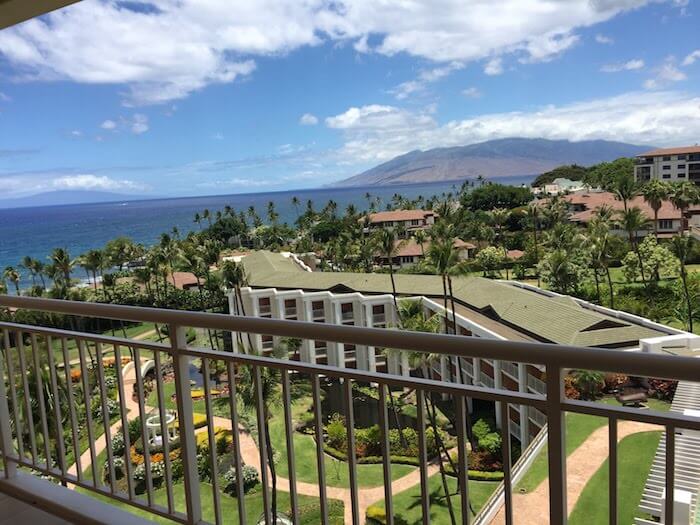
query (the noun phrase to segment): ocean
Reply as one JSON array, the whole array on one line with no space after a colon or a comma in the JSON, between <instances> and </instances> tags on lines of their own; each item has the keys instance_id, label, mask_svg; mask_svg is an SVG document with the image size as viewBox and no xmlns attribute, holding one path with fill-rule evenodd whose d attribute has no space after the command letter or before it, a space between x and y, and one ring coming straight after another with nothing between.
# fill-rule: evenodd
<instances>
[{"instance_id":1,"label":"ocean","mask_svg":"<svg viewBox=\"0 0 700 525\"><path fill-rule=\"evenodd\" d=\"M27 255L46 262L49 254L56 247L67 248L73 258L88 250L102 248L107 241L119 236L126 236L147 246L157 243L161 233L170 232L176 226L183 236L188 232L199 228L193 220L195 213L208 209L213 213L227 205L238 211L245 211L253 205L264 220L267 202L274 201L281 222L294 222L297 213L292 203L292 197L298 197L302 212L310 198L319 210L331 199L337 202L339 213L352 203L360 209L367 209L366 193L381 198L382 208L396 192L412 200L420 195L428 197L456 190L460 184L443 182L382 187L324 188L276 192L146 200L108 203L68 205L7 209L0 209L0 272L7 266L18 266L21 258ZM533 180L532 176L494 178L489 180L515 185L528 184ZM28 277L24 276L21 283L22 287L29 287ZM75 276L80 277L81 271L77 271Z\"/></svg>"}]
</instances>

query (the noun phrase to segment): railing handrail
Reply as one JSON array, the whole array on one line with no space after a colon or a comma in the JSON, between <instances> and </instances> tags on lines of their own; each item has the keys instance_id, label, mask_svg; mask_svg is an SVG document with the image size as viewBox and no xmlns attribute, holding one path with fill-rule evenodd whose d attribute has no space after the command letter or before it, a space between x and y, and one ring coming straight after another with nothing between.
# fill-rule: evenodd
<instances>
[{"instance_id":1,"label":"railing handrail","mask_svg":"<svg viewBox=\"0 0 700 525\"><path fill-rule=\"evenodd\" d=\"M491 340L457 335L392 330L376 328L273 319L202 312L197 312L41 298L0 295L0 306L52 312L80 316L177 325L279 336L295 337L425 352L427 348L433 353L455 356L485 358L550 365L562 368L590 369L651 377L695 381L700 377L700 359L686 357L564 345L536 342Z\"/></svg>"}]
</instances>

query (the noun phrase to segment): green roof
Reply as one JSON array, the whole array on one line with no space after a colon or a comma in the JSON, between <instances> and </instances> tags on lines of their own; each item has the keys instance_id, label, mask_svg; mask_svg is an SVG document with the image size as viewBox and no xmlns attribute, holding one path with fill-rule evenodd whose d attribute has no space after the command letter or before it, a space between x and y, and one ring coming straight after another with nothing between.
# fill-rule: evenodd
<instances>
[{"instance_id":1,"label":"green roof","mask_svg":"<svg viewBox=\"0 0 700 525\"><path fill-rule=\"evenodd\" d=\"M453 292L456 301L491 318L532 336L540 341L581 346L617 347L634 345L641 339L666 335L660 331L584 308L570 297L552 297L506 283L478 277L453 277ZM256 251L243 259L250 285L257 288L265 287L312 290L353 291L369 294L392 293L391 280L389 274L373 273L326 272L306 272L291 259L280 254L266 251ZM397 293L401 295L419 295L431 297L443 297L441 276L396 274L395 279Z\"/></svg>"}]
</instances>

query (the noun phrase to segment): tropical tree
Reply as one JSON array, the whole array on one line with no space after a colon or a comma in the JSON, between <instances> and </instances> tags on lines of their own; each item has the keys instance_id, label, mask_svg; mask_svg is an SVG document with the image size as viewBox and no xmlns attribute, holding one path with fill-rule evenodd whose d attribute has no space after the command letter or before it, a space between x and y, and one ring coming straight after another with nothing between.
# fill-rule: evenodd
<instances>
[{"instance_id":1,"label":"tropical tree","mask_svg":"<svg viewBox=\"0 0 700 525\"><path fill-rule=\"evenodd\" d=\"M36 284L36 274L34 262L33 258L29 256L24 256L20 262L20 266L29 272L32 281L32 285L35 286Z\"/></svg>"},{"instance_id":2,"label":"tropical tree","mask_svg":"<svg viewBox=\"0 0 700 525\"><path fill-rule=\"evenodd\" d=\"M678 260L666 245L659 244L653 236L648 236L638 245L639 259L635 252L630 252L622 259L623 273L629 281L633 281L642 273L651 280L658 282L662 275L677 275L679 263ZM640 272L640 259L643 264L643 272Z\"/></svg>"},{"instance_id":3,"label":"tropical tree","mask_svg":"<svg viewBox=\"0 0 700 525\"><path fill-rule=\"evenodd\" d=\"M700 199L700 195L695 185L688 181L683 181L672 185L669 198L675 207L679 210L680 226L680 232L685 231L685 211L689 208L691 204L696 204Z\"/></svg>"},{"instance_id":4,"label":"tropical tree","mask_svg":"<svg viewBox=\"0 0 700 525\"><path fill-rule=\"evenodd\" d=\"M611 184L611 189L617 199L623 203L623 208L625 212L628 210L628 204L633 198L637 196L639 192L639 188L632 173L625 171L625 172L616 177Z\"/></svg>"},{"instance_id":5,"label":"tropical tree","mask_svg":"<svg viewBox=\"0 0 700 525\"><path fill-rule=\"evenodd\" d=\"M194 221L200 228L201 230L202 226L201 224L202 222L202 218L198 212L194 214Z\"/></svg>"},{"instance_id":6,"label":"tropical tree","mask_svg":"<svg viewBox=\"0 0 700 525\"><path fill-rule=\"evenodd\" d=\"M670 189L669 185L657 179L653 179L642 187L640 192L646 202L652 209L654 213L654 234L656 239L658 240L658 213L662 206L664 201L668 199L670 194Z\"/></svg>"},{"instance_id":7,"label":"tropical tree","mask_svg":"<svg viewBox=\"0 0 700 525\"><path fill-rule=\"evenodd\" d=\"M476 262L482 270L485 277L494 277L496 273L503 265L503 255L500 249L493 246L491 246L479 251L476 256Z\"/></svg>"},{"instance_id":8,"label":"tropical tree","mask_svg":"<svg viewBox=\"0 0 700 525\"><path fill-rule=\"evenodd\" d=\"M91 272L94 289L97 292L97 272L101 272L105 265L105 255L103 251L99 250L90 250L79 258L80 265L85 269L89 279Z\"/></svg>"},{"instance_id":9,"label":"tropical tree","mask_svg":"<svg viewBox=\"0 0 700 525\"><path fill-rule=\"evenodd\" d=\"M55 248L50 255L50 260L51 260L55 270L55 276L59 276L65 290L71 286L71 273L75 263L71 258L67 249L63 248Z\"/></svg>"},{"instance_id":10,"label":"tropical tree","mask_svg":"<svg viewBox=\"0 0 700 525\"><path fill-rule=\"evenodd\" d=\"M241 377L237 384L237 393L245 408L252 412L256 412L259 405L262 405L264 423L263 428L263 437L265 441L267 454L266 461L267 465L261 465L262 469L269 468L271 480L271 512L274 522L277 523L277 477L275 461L275 451L272 444L270 430L270 422L274 412L281 406L282 398L280 391L281 375L278 369L270 367L261 367L243 366L239 368ZM274 357L281 358L285 357L286 349L281 347L273 348ZM260 351L251 347L247 353L261 355ZM323 439L323 436L316 436L316 439ZM267 491L267 486L262 488Z\"/></svg>"},{"instance_id":11,"label":"tropical tree","mask_svg":"<svg viewBox=\"0 0 700 525\"><path fill-rule=\"evenodd\" d=\"M538 235L540 223L540 205L536 202L531 202L525 210L526 218L531 230L533 239L533 245L535 260L535 268L537 268L539 261L539 250ZM537 286L541 287L541 278L538 272L536 270L537 278Z\"/></svg>"},{"instance_id":12,"label":"tropical tree","mask_svg":"<svg viewBox=\"0 0 700 525\"><path fill-rule=\"evenodd\" d=\"M646 289L647 284L642 257L639 249L639 245L637 236L638 232L649 229L650 221L641 209L637 207L626 208L619 213L620 218L619 220L622 227L628 234L629 242L632 249L636 255L639 263L642 281Z\"/></svg>"},{"instance_id":13,"label":"tropical tree","mask_svg":"<svg viewBox=\"0 0 700 525\"><path fill-rule=\"evenodd\" d=\"M496 232L496 241L501 247L504 257L503 261L506 262L508 258L507 255L507 246L505 234L505 226L509 219L511 214L510 210L503 208L495 208L491 210L490 215L492 222ZM509 271L506 263L504 264L506 273L506 279L509 279Z\"/></svg>"},{"instance_id":14,"label":"tropical tree","mask_svg":"<svg viewBox=\"0 0 700 525\"><path fill-rule=\"evenodd\" d=\"M605 275L608 286L609 300L610 308L614 308L614 292L612 280L610 272L610 233L612 222L613 210L606 205L597 209L595 214L588 226L588 233L591 264L595 280L599 304L601 301L598 279L598 273L602 271Z\"/></svg>"},{"instance_id":15,"label":"tropical tree","mask_svg":"<svg viewBox=\"0 0 700 525\"><path fill-rule=\"evenodd\" d=\"M10 281L15 286L16 295L20 296L20 290L19 286L21 275L15 268L11 266L7 266L3 272L3 279L6 281Z\"/></svg>"},{"instance_id":16,"label":"tropical tree","mask_svg":"<svg viewBox=\"0 0 700 525\"><path fill-rule=\"evenodd\" d=\"M674 253L680 262L680 276L687 313L687 327L689 332L693 332L693 320L696 315L694 311L694 305L697 299L697 296L693 298L690 292L690 288L688 284L688 274L686 264L689 256L692 251L694 242L693 238L689 236L673 236L671 248Z\"/></svg>"},{"instance_id":17,"label":"tropical tree","mask_svg":"<svg viewBox=\"0 0 700 525\"><path fill-rule=\"evenodd\" d=\"M398 311L396 285L395 281L393 260L405 241L399 240L396 230L393 228L382 228L377 233L377 244L382 257L386 259L392 288L392 294L395 310Z\"/></svg>"},{"instance_id":18,"label":"tropical tree","mask_svg":"<svg viewBox=\"0 0 700 525\"><path fill-rule=\"evenodd\" d=\"M425 250L424 246L427 239L426 235L425 230L421 229L418 229L414 234L414 239L416 243L420 246L421 250L421 254L424 258L425 256Z\"/></svg>"}]
</instances>

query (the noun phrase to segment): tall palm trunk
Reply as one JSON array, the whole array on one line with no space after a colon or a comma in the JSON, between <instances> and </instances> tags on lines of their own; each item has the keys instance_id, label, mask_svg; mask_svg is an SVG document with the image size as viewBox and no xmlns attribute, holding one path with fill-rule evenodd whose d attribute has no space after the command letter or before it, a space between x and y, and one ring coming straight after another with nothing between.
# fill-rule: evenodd
<instances>
[{"instance_id":1,"label":"tall palm trunk","mask_svg":"<svg viewBox=\"0 0 700 525\"><path fill-rule=\"evenodd\" d=\"M609 290L610 297L609 302L611 310L612 309L614 309L614 290L609 267L606 264L605 268L606 272L606 276Z\"/></svg>"},{"instance_id":2,"label":"tall palm trunk","mask_svg":"<svg viewBox=\"0 0 700 525\"><path fill-rule=\"evenodd\" d=\"M681 277L684 293L685 298L688 317L688 331L692 333L693 331L693 312L692 303L687 283L687 273L684 262L681 262Z\"/></svg>"}]
</instances>

